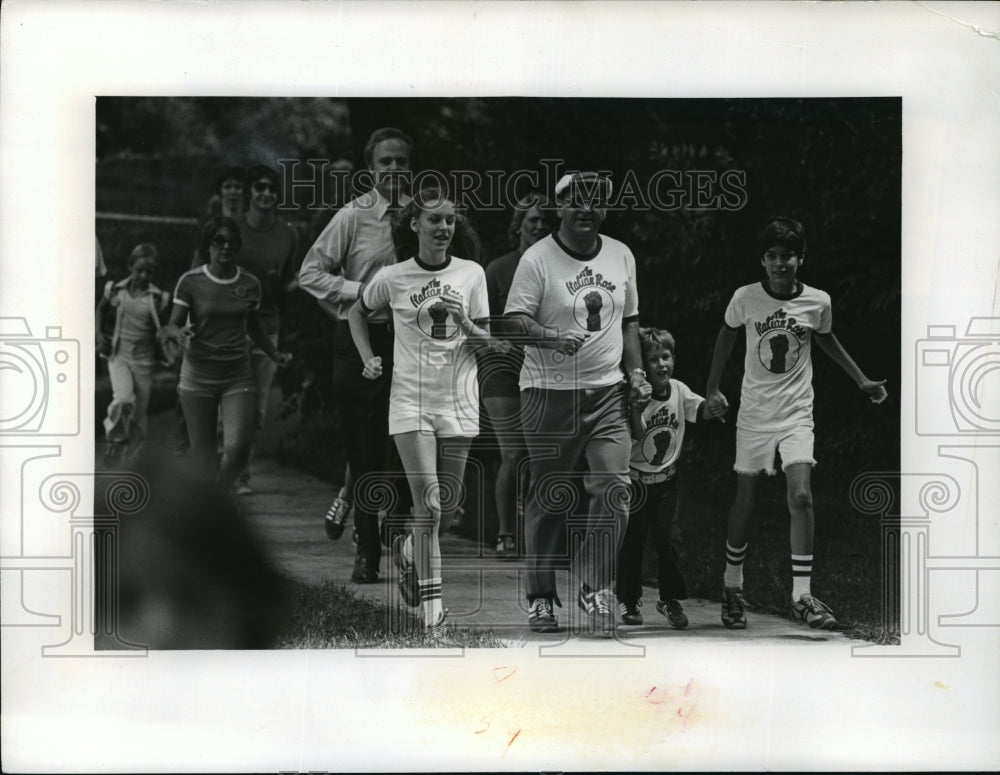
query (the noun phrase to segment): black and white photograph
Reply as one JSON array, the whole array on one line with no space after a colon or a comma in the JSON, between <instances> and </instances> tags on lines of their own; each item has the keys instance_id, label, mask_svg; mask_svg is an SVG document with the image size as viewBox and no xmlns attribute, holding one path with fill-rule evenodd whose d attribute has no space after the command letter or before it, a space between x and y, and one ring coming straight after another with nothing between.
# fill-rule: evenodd
<instances>
[{"instance_id":1,"label":"black and white photograph","mask_svg":"<svg viewBox=\"0 0 1000 775\"><path fill-rule=\"evenodd\" d=\"M503 3L428 5L425 12L391 4L166 4L144 19L140 3L96 4L87 23L73 4L15 4L4 26L2 402L4 741L12 771L419 771L555 769L993 769L1000 759L995 740L1000 561L995 513L998 416L997 175L995 77L1000 4L880 4ZM32 86L58 66L43 54L99 21L102 53L32 101ZM55 188L55 218L40 216L40 181ZM59 752L43 744L50 723L71 730ZM94 745L105 722L117 741Z\"/></svg>"},{"instance_id":2,"label":"black and white photograph","mask_svg":"<svg viewBox=\"0 0 1000 775\"><path fill-rule=\"evenodd\" d=\"M898 644L898 582L883 579L881 526L865 513L860 475L897 465L900 297L901 99L895 98L674 100L536 98L312 99L99 97L97 103L96 234L106 272L100 279L97 341L109 354L98 362L95 396L98 471L156 470L148 509L121 526L118 640L161 648L515 646L593 636L617 638L619 647L687 636L867 641ZM207 508L201 493L185 505L187 461L234 504ZM260 581L260 601L233 573L271 573L283 581ZM234 551L243 528L270 568ZM217 597L194 593L217 582ZM151 538L133 535L149 519ZM462 309L446 308L450 288ZM260 615L273 604L285 617Z\"/></svg>"}]
</instances>

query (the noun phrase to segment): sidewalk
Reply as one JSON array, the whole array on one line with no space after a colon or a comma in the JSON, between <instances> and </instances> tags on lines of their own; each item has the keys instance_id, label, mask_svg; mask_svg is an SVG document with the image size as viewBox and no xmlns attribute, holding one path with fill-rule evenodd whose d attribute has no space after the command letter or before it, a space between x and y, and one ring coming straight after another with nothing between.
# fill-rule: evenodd
<instances>
[{"instance_id":1,"label":"sidewalk","mask_svg":"<svg viewBox=\"0 0 1000 775\"><path fill-rule=\"evenodd\" d=\"M241 508L271 547L275 561L289 576L315 584L328 579L350 586L360 596L390 603L400 600L396 585L398 575L386 550L382 559L380 584L360 585L350 582L354 554L350 527L337 542L325 538L323 517L335 493L332 487L311 476L264 458L255 461L252 471L253 495L240 497ZM510 644L558 644L569 640L581 642L586 650L609 647L608 640L572 634L581 623L582 612L576 606L576 586L566 573L558 580L564 607L556 610L563 632L552 634L533 634L528 627L523 583L524 561L499 561L486 549L481 554L476 542L447 533L442 537L444 606L450 609L448 621L455 625L491 629ZM841 633L816 631L787 619L748 610L748 630L728 631L720 624L720 602L691 599L684 603L690 622L686 630L673 630L655 610L656 591L647 587L643 612L645 623L637 627L620 627L616 648L662 644L672 639L697 640L718 644L748 640L777 642L800 641L844 647L848 640Z\"/></svg>"},{"instance_id":2,"label":"sidewalk","mask_svg":"<svg viewBox=\"0 0 1000 775\"><path fill-rule=\"evenodd\" d=\"M577 584L565 572L557 580L564 607L555 609L562 631L554 634L532 633L528 627L523 579L524 561L499 561L478 542L447 533L442 537L443 571L443 599L451 624L492 630L511 646L530 644L612 655L615 650L636 650L635 646L656 647L677 639L723 646L749 640L759 643L807 642L813 647L844 648L850 641L838 632L816 631L792 620L757 612L748 608L748 629L734 632L721 626L719 602L695 599L683 601L690 624L686 630L674 630L655 610L656 591L646 587L643 626L633 627L620 626L614 642L582 633L583 615L576 605ZM390 605L402 605L396 583L398 576L386 549L381 562L379 584L359 585L350 581L354 555L350 526L338 541L328 540L323 529L324 516L336 492L330 485L309 474L282 465L269 456L255 458L251 467L253 495L237 497L240 509L262 537L278 567L292 578L316 585L328 580L349 586L361 597L383 601ZM150 445L168 449L174 415L173 408L150 416ZM98 462L103 444L97 443ZM264 434L274 436L270 427Z\"/></svg>"}]
</instances>

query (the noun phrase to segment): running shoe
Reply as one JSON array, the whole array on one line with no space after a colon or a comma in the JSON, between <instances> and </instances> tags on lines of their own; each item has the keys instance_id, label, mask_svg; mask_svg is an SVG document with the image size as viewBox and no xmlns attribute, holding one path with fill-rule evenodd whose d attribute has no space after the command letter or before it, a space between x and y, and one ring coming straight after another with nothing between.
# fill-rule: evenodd
<instances>
[{"instance_id":1,"label":"running shoe","mask_svg":"<svg viewBox=\"0 0 1000 775\"><path fill-rule=\"evenodd\" d=\"M721 616L722 622L727 629L745 629L747 625L745 614L746 602L743 596L741 587L724 587L724 599L722 603Z\"/></svg>"},{"instance_id":2,"label":"running shoe","mask_svg":"<svg viewBox=\"0 0 1000 775\"><path fill-rule=\"evenodd\" d=\"M680 602L674 599L666 601L658 600L656 606L656 610L661 614L666 617L671 626L677 629L683 629L687 627L689 622L687 617Z\"/></svg>"},{"instance_id":3,"label":"running shoe","mask_svg":"<svg viewBox=\"0 0 1000 775\"><path fill-rule=\"evenodd\" d=\"M623 624L633 626L637 626L643 624L643 618L639 610L641 606L641 600L633 604L623 602L619 602L618 607L621 618Z\"/></svg>"},{"instance_id":4,"label":"running shoe","mask_svg":"<svg viewBox=\"0 0 1000 775\"><path fill-rule=\"evenodd\" d=\"M798 601L791 603L791 614L793 618L808 624L811 628L828 630L836 628L838 624L830 608L809 593L803 593Z\"/></svg>"},{"instance_id":5,"label":"running shoe","mask_svg":"<svg viewBox=\"0 0 1000 775\"><path fill-rule=\"evenodd\" d=\"M594 605L594 612L591 616L595 629L606 635L612 635L616 628L618 607L616 597L610 589L601 589L593 593Z\"/></svg>"},{"instance_id":6,"label":"running shoe","mask_svg":"<svg viewBox=\"0 0 1000 775\"><path fill-rule=\"evenodd\" d=\"M552 598L535 598L529 606L528 621L530 629L534 632L555 632L559 629L557 620L554 614L554 602Z\"/></svg>"},{"instance_id":7,"label":"running shoe","mask_svg":"<svg viewBox=\"0 0 1000 775\"><path fill-rule=\"evenodd\" d=\"M338 495L329 508L325 516L324 523L325 532L327 537L332 540L338 540L342 535L346 525L353 512L353 506L340 495Z\"/></svg>"}]
</instances>

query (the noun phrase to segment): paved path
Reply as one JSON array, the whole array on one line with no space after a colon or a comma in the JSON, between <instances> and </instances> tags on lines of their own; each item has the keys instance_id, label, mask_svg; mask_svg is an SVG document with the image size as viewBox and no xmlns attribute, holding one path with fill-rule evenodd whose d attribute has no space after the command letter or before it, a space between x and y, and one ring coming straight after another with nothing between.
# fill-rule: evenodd
<instances>
[{"instance_id":1,"label":"paved path","mask_svg":"<svg viewBox=\"0 0 1000 775\"><path fill-rule=\"evenodd\" d=\"M353 567L353 548L349 528L337 542L327 539L323 529L323 516L335 493L327 483L268 459L256 462L253 471L253 495L239 498L245 514L261 532L279 566L294 578L313 583L328 579L351 586L361 596L392 602L400 601L396 586L397 574L387 553L382 559L380 584L355 585L349 580ZM474 541L447 534L442 539L444 605L450 609L448 620L457 626L472 626L492 630L511 645L526 643L557 644L572 637L566 626L577 629L582 613L575 604L575 588L567 574L558 580L564 601L562 609L555 609L564 632L545 635L533 633L527 628L523 587L524 561L500 561L488 550L480 551ZM673 630L655 610L656 590L646 588L643 626L619 628L622 643L649 645L677 638L717 642L743 640L782 642L799 641L845 644L842 634L815 631L793 621L762 613L748 612L749 629L741 632L728 631L720 624L720 603L702 600L684 601L690 624L686 630ZM608 640L598 639L601 648L609 648Z\"/></svg>"},{"instance_id":2,"label":"paved path","mask_svg":"<svg viewBox=\"0 0 1000 775\"><path fill-rule=\"evenodd\" d=\"M444 606L450 609L449 623L492 630L509 645L535 644L590 652L653 646L675 639L720 644L745 640L776 643L807 642L812 646L844 647L848 641L841 633L816 631L788 619L748 610L748 630L730 631L721 626L719 602L693 599L684 602L690 623L686 630L673 630L655 610L656 590L646 588L643 626L619 628L617 643L579 633L582 613L575 604L575 586L567 574L558 579L564 607L555 609L563 632L552 634L532 633L527 626L523 584L524 562L498 560L490 550L479 551L476 542L447 533L442 540ZM397 574L386 551L381 564L381 582L364 586L350 582L354 551L349 528L338 541L330 541L324 534L323 517L334 494L333 487L313 476L280 464L272 458L260 457L252 463L252 495L239 497L240 509L262 535L277 565L287 574L304 582L319 583L326 580L348 585L360 596L402 605L396 586ZM150 417L150 443L160 445L169 435L172 410Z\"/></svg>"}]
</instances>

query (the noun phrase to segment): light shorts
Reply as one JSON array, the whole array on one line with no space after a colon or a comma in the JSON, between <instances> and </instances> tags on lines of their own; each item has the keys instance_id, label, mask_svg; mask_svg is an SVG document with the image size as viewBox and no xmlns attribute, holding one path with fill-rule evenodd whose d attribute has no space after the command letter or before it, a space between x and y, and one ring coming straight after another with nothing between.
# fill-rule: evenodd
<instances>
[{"instance_id":1,"label":"light shorts","mask_svg":"<svg viewBox=\"0 0 1000 775\"><path fill-rule=\"evenodd\" d=\"M776 451L781 453L783 471L791 464L806 463L813 466L817 463L813 457L814 441L813 428L806 426L797 426L777 431L757 431L737 428L736 441L736 461L733 469L739 474L754 475L763 472L771 476L776 473L774 465Z\"/></svg>"},{"instance_id":2,"label":"light shorts","mask_svg":"<svg viewBox=\"0 0 1000 775\"><path fill-rule=\"evenodd\" d=\"M478 423L475 418L459 418L453 415L431 414L412 409L404 412L393 412L391 408L388 420L389 435L396 435L416 431L433 434L437 437L443 438L450 437L463 437L472 438L479 435Z\"/></svg>"},{"instance_id":3,"label":"light shorts","mask_svg":"<svg viewBox=\"0 0 1000 775\"><path fill-rule=\"evenodd\" d=\"M179 392L192 397L216 398L245 393L256 394L257 389L249 355L235 364L226 364L222 367L185 354L180 373L178 387Z\"/></svg>"}]
</instances>

